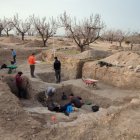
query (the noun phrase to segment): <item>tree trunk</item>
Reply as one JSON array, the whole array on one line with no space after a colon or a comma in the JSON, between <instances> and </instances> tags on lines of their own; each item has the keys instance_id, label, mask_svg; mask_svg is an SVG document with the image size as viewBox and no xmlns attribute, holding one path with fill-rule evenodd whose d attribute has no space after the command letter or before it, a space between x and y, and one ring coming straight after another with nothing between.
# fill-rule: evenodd
<instances>
[{"instance_id":1,"label":"tree trunk","mask_svg":"<svg viewBox=\"0 0 140 140\"><path fill-rule=\"evenodd\" d=\"M131 43L131 52L133 48L133 43Z\"/></svg>"},{"instance_id":2,"label":"tree trunk","mask_svg":"<svg viewBox=\"0 0 140 140\"><path fill-rule=\"evenodd\" d=\"M21 32L22 37L22 41L24 41L24 35L26 34L22 33Z\"/></svg>"},{"instance_id":3,"label":"tree trunk","mask_svg":"<svg viewBox=\"0 0 140 140\"><path fill-rule=\"evenodd\" d=\"M43 47L46 47L46 40L43 40Z\"/></svg>"},{"instance_id":4,"label":"tree trunk","mask_svg":"<svg viewBox=\"0 0 140 140\"><path fill-rule=\"evenodd\" d=\"M47 47L46 42L47 44L47 39L42 38L43 43L43 47Z\"/></svg>"},{"instance_id":5,"label":"tree trunk","mask_svg":"<svg viewBox=\"0 0 140 140\"><path fill-rule=\"evenodd\" d=\"M7 37L9 37L9 33L10 32L6 31Z\"/></svg>"},{"instance_id":6,"label":"tree trunk","mask_svg":"<svg viewBox=\"0 0 140 140\"><path fill-rule=\"evenodd\" d=\"M82 46L78 46L80 47L80 51L83 52L84 51L84 47Z\"/></svg>"},{"instance_id":7,"label":"tree trunk","mask_svg":"<svg viewBox=\"0 0 140 140\"><path fill-rule=\"evenodd\" d=\"M121 47L122 42L120 40L119 45L121 48L122 46Z\"/></svg>"},{"instance_id":8,"label":"tree trunk","mask_svg":"<svg viewBox=\"0 0 140 140\"><path fill-rule=\"evenodd\" d=\"M2 30L0 30L0 38L2 34Z\"/></svg>"}]
</instances>

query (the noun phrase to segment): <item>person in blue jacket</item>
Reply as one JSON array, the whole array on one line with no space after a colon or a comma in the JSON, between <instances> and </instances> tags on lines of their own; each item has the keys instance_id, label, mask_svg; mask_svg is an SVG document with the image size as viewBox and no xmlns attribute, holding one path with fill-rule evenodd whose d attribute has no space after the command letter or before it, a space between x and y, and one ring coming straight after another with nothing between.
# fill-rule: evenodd
<instances>
[{"instance_id":1,"label":"person in blue jacket","mask_svg":"<svg viewBox=\"0 0 140 140\"><path fill-rule=\"evenodd\" d=\"M14 65L16 62L16 51L13 49L11 49L12 53L12 58L13 56Z\"/></svg>"}]
</instances>

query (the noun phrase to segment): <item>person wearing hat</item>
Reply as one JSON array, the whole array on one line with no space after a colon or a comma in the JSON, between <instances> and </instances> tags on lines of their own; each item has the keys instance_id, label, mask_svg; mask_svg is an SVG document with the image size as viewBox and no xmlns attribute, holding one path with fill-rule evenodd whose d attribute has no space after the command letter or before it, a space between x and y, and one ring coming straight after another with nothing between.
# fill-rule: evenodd
<instances>
[{"instance_id":1,"label":"person wearing hat","mask_svg":"<svg viewBox=\"0 0 140 140\"><path fill-rule=\"evenodd\" d=\"M16 95L20 98L26 98L26 96L24 90L22 86L23 82L22 74L24 74L22 72L18 72L16 76L15 77L16 84L18 91L18 95Z\"/></svg>"}]
</instances>

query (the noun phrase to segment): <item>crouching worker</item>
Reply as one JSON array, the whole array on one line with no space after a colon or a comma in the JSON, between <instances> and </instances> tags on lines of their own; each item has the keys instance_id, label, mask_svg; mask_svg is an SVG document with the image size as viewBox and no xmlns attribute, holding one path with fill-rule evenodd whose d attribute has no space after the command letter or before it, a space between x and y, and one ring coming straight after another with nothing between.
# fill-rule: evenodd
<instances>
[{"instance_id":1,"label":"crouching worker","mask_svg":"<svg viewBox=\"0 0 140 140\"><path fill-rule=\"evenodd\" d=\"M16 84L18 91L18 95L16 95L20 98L22 98L26 99L26 93L23 87L22 88L23 80L22 75L23 73L22 72L18 72L16 76L15 77Z\"/></svg>"},{"instance_id":2,"label":"crouching worker","mask_svg":"<svg viewBox=\"0 0 140 140\"><path fill-rule=\"evenodd\" d=\"M81 108L84 103L83 102L81 97L75 97L74 94L70 94L69 96L70 102L66 104L65 105L60 107L60 112L64 112L65 114L65 115L69 116L70 112L71 114L72 112L78 110L75 108Z\"/></svg>"},{"instance_id":3,"label":"crouching worker","mask_svg":"<svg viewBox=\"0 0 140 140\"><path fill-rule=\"evenodd\" d=\"M45 92L46 99L51 99L52 101L52 98L54 95L56 91L57 90L53 87L48 87Z\"/></svg>"},{"instance_id":4,"label":"crouching worker","mask_svg":"<svg viewBox=\"0 0 140 140\"><path fill-rule=\"evenodd\" d=\"M82 98L77 96L76 98L74 95L75 94L70 94L69 99L70 97L71 103L75 106L73 107L80 108L81 108L84 103L83 102Z\"/></svg>"},{"instance_id":5,"label":"crouching worker","mask_svg":"<svg viewBox=\"0 0 140 140\"><path fill-rule=\"evenodd\" d=\"M65 113L64 111L65 115L69 116L69 114L73 112L75 109L74 110L74 106L71 102L69 105L67 105Z\"/></svg>"}]
</instances>

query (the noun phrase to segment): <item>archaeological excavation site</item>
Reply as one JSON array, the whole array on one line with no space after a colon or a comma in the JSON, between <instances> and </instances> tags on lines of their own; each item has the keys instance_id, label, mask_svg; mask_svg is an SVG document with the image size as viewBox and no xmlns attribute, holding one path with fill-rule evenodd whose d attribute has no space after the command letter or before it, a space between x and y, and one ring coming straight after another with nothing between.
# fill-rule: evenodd
<instances>
[{"instance_id":1,"label":"archaeological excavation site","mask_svg":"<svg viewBox=\"0 0 140 140\"><path fill-rule=\"evenodd\" d=\"M21 58L17 58L20 64L17 69L10 74L7 74L7 69L1 69L0 92L0 114L1 112L0 121L0 139L7 140L52 140L54 139L59 140L63 139L74 140L119 140L123 139L130 140L139 140L140 138L139 132L140 132L140 88L140 56L138 53L129 51L121 51L99 50L93 49L85 51L82 53L68 55L65 51L70 51L75 48L59 48L55 54L61 62L62 69L61 70L61 82L56 84L55 73L53 68L54 54L50 49L46 50L30 50L30 53L35 52L37 61L35 71L35 78L31 77L28 63L24 60L29 54L29 50L23 49L24 53L19 51ZM59 106L63 106L70 102L69 96L72 94L77 97L81 97L83 101L82 107L74 109L68 116L64 112L54 111L48 110L48 104L52 101ZM22 78L23 78L22 88L26 94L26 98L22 99L18 97L18 91L15 80L15 76L19 70L23 72ZM48 87L54 87L56 90L50 101L45 94ZM85 79L96 80L96 85L84 82ZM92 106L97 106L98 108L95 112ZM65 94L65 100L62 99L63 94ZM8 53L7 49L4 53Z\"/></svg>"}]
</instances>

